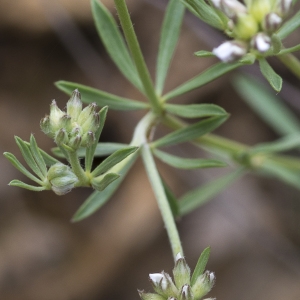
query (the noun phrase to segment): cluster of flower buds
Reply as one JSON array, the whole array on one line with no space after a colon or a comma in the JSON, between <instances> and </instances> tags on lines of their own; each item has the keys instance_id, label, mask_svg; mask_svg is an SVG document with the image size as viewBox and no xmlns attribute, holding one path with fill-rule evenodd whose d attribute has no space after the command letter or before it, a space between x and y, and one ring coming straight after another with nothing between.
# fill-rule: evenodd
<instances>
[{"instance_id":1,"label":"cluster of flower buds","mask_svg":"<svg viewBox=\"0 0 300 300\"><path fill-rule=\"evenodd\" d=\"M214 6L223 13L223 17L228 19L226 31L225 32L235 40L225 42L218 47L213 49L213 53L221 60L225 62L229 62L237 60L251 50L254 50L258 53L262 54L268 51L272 45L272 36L282 24L284 19L288 14L292 5L292 0L244 0L244 4L243 4L237 0L211 0Z\"/></svg>"},{"instance_id":2,"label":"cluster of flower buds","mask_svg":"<svg viewBox=\"0 0 300 300\"><path fill-rule=\"evenodd\" d=\"M156 293L146 293L143 291L139 291L140 296L142 300L199 300L203 298L212 288L215 281L215 277L214 273L207 271L197 277L194 283L191 282L191 274L190 269L185 260L179 253L176 258L175 268L173 269L174 283L170 275L164 272L151 274L149 276L150 282L151 282ZM207 298L203 300L214 300L211 298Z\"/></svg>"},{"instance_id":3,"label":"cluster of flower buds","mask_svg":"<svg viewBox=\"0 0 300 300\"><path fill-rule=\"evenodd\" d=\"M100 121L99 118L99 113L96 112L97 106L93 103L82 109L81 97L79 91L75 90L67 103L67 112L60 110L57 105L55 100L53 100L50 106L50 115L43 118L40 124L42 131L48 136L54 139L57 145L66 145L74 150L78 149L80 147L89 147L95 140L95 133L99 126Z\"/></svg>"}]
</instances>

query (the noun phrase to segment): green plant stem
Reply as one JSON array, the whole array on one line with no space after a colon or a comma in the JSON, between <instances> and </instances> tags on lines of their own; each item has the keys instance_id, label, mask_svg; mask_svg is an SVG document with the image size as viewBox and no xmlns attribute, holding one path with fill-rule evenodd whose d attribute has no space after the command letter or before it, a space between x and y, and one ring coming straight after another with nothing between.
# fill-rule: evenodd
<instances>
[{"instance_id":1,"label":"green plant stem","mask_svg":"<svg viewBox=\"0 0 300 300\"><path fill-rule=\"evenodd\" d=\"M280 61L296 76L300 79L300 62L297 57L296 57L291 53L287 53L289 54L279 55L277 56Z\"/></svg>"},{"instance_id":2,"label":"green plant stem","mask_svg":"<svg viewBox=\"0 0 300 300\"><path fill-rule=\"evenodd\" d=\"M153 190L158 203L159 208L165 225L171 246L173 254L174 260L176 260L176 256L179 252L183 257L183 251L180 239L172 212L164 190L163 184L162 183L152 155L151 150L148 143L145 143L142 147L141 151L146 170Z\"/></svg>"},{"instance_id":3,"label":"green plant stem","mask_svg":"<svg viewBox=\"0 0 300 300\"><path fill-rule=\"evenodd\" d=\"M71 166L74 173L77 177L79 181L78 185L81 186L90 186L89 182L89 178L88 178L80 164L80 162L77 154L75 150L74 152L68 151L68 155Z\"/></svg>"},{"instance_id":4,"label":"green plant stem","mask_svg":"<svg viewBox=\"0 0 300 300\"><path fill-rule=\"evenodd\" d=\"M153 111L157 114L161 114L162 108L160 101L155 92L155 90L147 67L138 42L134 29L134 27L131 21L127 6L125 0L114 0L115 5L117 10L120 21L126 40L134 61L139 75L143 85L146 95L151 104Z\"/></svg>"}]
</instances>

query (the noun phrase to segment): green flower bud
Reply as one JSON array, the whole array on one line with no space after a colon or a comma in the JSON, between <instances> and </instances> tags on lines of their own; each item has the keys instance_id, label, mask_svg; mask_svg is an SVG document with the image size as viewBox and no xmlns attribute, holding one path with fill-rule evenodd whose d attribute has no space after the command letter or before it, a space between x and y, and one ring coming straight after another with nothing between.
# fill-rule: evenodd
<instances>
[{"instance_id":1,"label":"green flower bud","mask_svg":"<svg viewBox=\"0 0 300 300\"><path fill-rule=\"evenodd\" d=\"M181 255L177 255L176 260L175 266L173 270L173 274L176 287L179 289L181 289L181 287L187 284L188 286L190 283L190 269L185 260Z\"/></svg>"},{"instance_id":2,"label":"green flower bud","mask_svg":"<svg viewBox=\"0 0 300 300\"><path fill-rule=\"evenodd\" d=\"M91 131L89 131L85 133L82 138L81 146L84 147L90 147L95 141L95 134Z\"/></svg>"},{"instance_id":3,"label":"green flower bud","mask_svg":"<svg viewBox=\"0 0 300 300\"><path fill-rule=\"evenodd\" d=\"M272 4L270 0L253 0L251 5L249 11L252 16L258 23L262 22L262 21L268 13L270 13L272 9Z\"/></svg>"},{"instance_id":4,"label":"green flower bud","mask_svg":"<svg viewBox=\"0 0 300 300\"><path fill-rule=\"evenodd\" d=\"M252 15L239 15L236 22L233 32L236 38L243 40L248 40L252 38L258 31L259 27L255 19Z\"/></svg>"},{"instance_id":5,"label":"green flower bud","mask_svg":"<svg viewBox=\"0 0 300 300\"><path fill-rule=\"evenodd\" d=\"M68 143L68 146L72 148L74 151L78 149L79 148L81 144L82 138L80 134L76 134L78 135L71 137L71 138Z\"/></svg>"},{"instance_id":6,"label":"green flower bud","mask_svg":"<svg viewBox=\"0 0 300 300\"><path fill-rule=\"evenodd\" d=\"M76 176L69 167L61 163L57 163L53 165L52 165L48 171L47 176L47 178L51 185L52 190L58 195L63 195L71 191L72 187L73 189L75 185L78 181L78 179Z\"/></svg>"},{"instance_id":7,"label":"green flower bud","mask_svg":"<svg viewBox=\"0 0 300 300\"><path fill-rule=\"evenodd\" d=\"M49 115L50 121L51 131L53 134L62 127L62 123L61 123L64 112L59 109L57 105L55 100L53 100L50 106L50 117Z\"/></svg>"},{"instance_id":8,"label":"green flower bud","mask_svg":"<svg viewBox=\"0 0 300 300\"><path fill-rule=\"evenodd\" d=\"M78 118L82 110L82 107L81 96L78 90L76 90L78 89L74 90L71 96L71 97L67 103L67 114L70 115L73 120L73 121L77 121Z\"/></svg>"},{"instance_id":9,"label":"green flower bud","mask_svg":"<svg viewBox=\"0 0 300 300\"><path fill-rule=\"evenodd\" d=\"M54 140L57 145L66 144L67 144L69 139L68 136L68 135L65 129L63 128L62 128L56 132Z\"/></svg>"},{"instance_id":10,"label":"green flower bud","mask_svg":"<svg viewBox=\"0 0 300 300\"><path fill-rule=\"evenodd\" d=\"M165 300L165 298L157 294L151 293L146 293L143 291L139 291L138 289L139 296L140 296L142 300Z\"/></svg>"},{"instance_id":11,"label":"green flower bud","mask_svg":"<svg viewBox=\"0 0 300 300\"><path fill-rule=\"evenodd\" d=\"M174 284L171 277L166 273L164 271L160 273L149 274L149 278L152 284L155 291L159 294L165 297L170 297L174 296L175 298L178 293L178 290Z\"/></svg>"},{"instance_id":12,"label":"green flower bud","mask_svg":"<svg viewBox=\"0 0 300 300\"><path fill-rule=\"evenodd\" d=\"M192 292L190 285L187 284L183 286L180 293L180 298L178 299L183 300L190 300L194 298Z\"/></svg>"},{"instance_id":13,"label":"green flower bud","mask_svg":"<svg viewBox=\"0 0 300 300\"><path fill-rule=\"evenodd\" d=\"M93 112L87 119L83 124L82 127L83 132L91 131L94 132L98 129L100 122L100 120L99 113L97 113Z\"/></svg>"},{"instance_id":14,"label":"green flower bud","mask_svg":"<svg viewBox=\"0 0 300 300\"><path fill-rule=\"evenodd\" d=\"M213 272L206 271L206 272L198 277L195 283L192 287L192 291L194 295L194 299L196 300L200 299L208 293L212 288L215 282L215 276Z\"/></svg>"},{"instance_id":15,"label":"green flower bud","mask_svg":"<svg viewBox=\"0 0 300 300\"><path fill-rule=\"evenodd\" d=\"M83 125L95 111L97 106L95 103L92 103L83 109L79 116L77 122L79 123L77 124Z\"/></svg>"},{"instance_id":16,"label":"green flower bud","mask_svg":"<svg viewBox=\"0 0 300 300\"><path fill-rule=\"evenodd\" d=\"M45 116L40 122L40 125L41 129L47 136L52 137L53 137L53 135L51 131L50 119L49 116Z\"/></svg>"},{"instance_id":17,"label":"green flower bud","mask_svg":"<svg viewBox=\"0 0 300 300\"><path fill-rule=\"evenodd\" d=\"M72 130L72 119L70 115L66 114L65 113L61 119L61 124L62 128L63 128L68 132Z\"/></svg>"}]
</instances>

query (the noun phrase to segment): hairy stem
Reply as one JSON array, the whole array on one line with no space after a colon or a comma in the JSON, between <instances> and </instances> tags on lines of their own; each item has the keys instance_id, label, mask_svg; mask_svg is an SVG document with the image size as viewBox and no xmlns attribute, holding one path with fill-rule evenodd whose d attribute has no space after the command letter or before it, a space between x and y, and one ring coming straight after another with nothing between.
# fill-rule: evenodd
<instances>
[{"instance_id":1,"label":"hairy stem","mask_svg":"<svg viewBox=\"0 0 300 300\"><path fill-rule=\"evenodd\" d=\"M80 162L77 154L75 150L74 152L68 151L69 162L70 162L72 169L74 173L77 177L79 181L78 185L79 184L81 186L89 186L89 178L88 178L80 164Z\"/></svg>"},{"instance_id":2,"label":"hairy stem","mask_svg":"<svg viewBox=\"0 0 300 300\"><path fill-rule=\"evenodd\" d=\"M286 54L277 56L280 61L296 76L300 79L300 62L297 57L290 53Z\"/></svg>"}]
</instances>

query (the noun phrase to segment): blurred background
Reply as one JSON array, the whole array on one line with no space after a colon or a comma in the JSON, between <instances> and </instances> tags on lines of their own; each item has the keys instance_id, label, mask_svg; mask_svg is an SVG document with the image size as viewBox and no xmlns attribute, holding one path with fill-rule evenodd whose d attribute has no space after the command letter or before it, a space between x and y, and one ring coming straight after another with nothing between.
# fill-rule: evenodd
<instances>
[{"instance_id":1,"label":"blurred background","mask_svg":"<svg viewBox=\"0 0 300 300\"><path fill-rule=\"evenodd\" d=\"M50 191L38 193L7 186L11 179L27 180L0 155L0 300L58 300L139 299L137 288L152 291L147 274L162 271L171 272L173 265L172 256L160 215L141 162L137 162L118 191L105 207L86 220L73 224L69 220L92 191L80 188L60 198ZM92 86L126 97L140 100L141 96L120 74L106 53L98 37L92 20L89 0L27 0L9 1L1 0L0 8L0 150L14 153L20 159L20 153L14 141L14 134L29 141L30 133L34 134L40 147L49 152L54 145L40 130L39 121L48 112L51 99L55 98L62 109L69 98L57 90L52 83L62 79ZM202 250L210 244L212 252L207 268L216 273L217 283L210 295L220 300L231 300L235 299L300 300L300 202L299 191L276 180L247 175L232 185L229 189L194 212L177 221L188 264L193 268ZM213 103L223 106L232 116L218 131L219 134L250 145L276 139L276 134L261 121L237 95L230 83L230 76L225 76L176 100L177 103ZM218 45L224 38L221 34L210 29L191 15L187 14L166 87L167 91L216 62L214 58L198 59L192 54L199 50L209 50ZM163 13L167 0L129 0L128 5L146 59L153 75ZM129 142L134 127L144 112L117 112L110 110L101 139L105 142ZM205 170L180 173L160 164L162 175L178 197L186 191L223 174L225 170ZM271 61L274 69L284 77L284 88L280 96L299 116L300 96L296 78L277 60ZM178 153L200 156L193 148L181 147ZM246 67L242 71L260 76L257 67ZM299 43L299 29L286 43ZM116 15L112 0L105 0L105 5Z\"/></svg>"}]
</instances>

